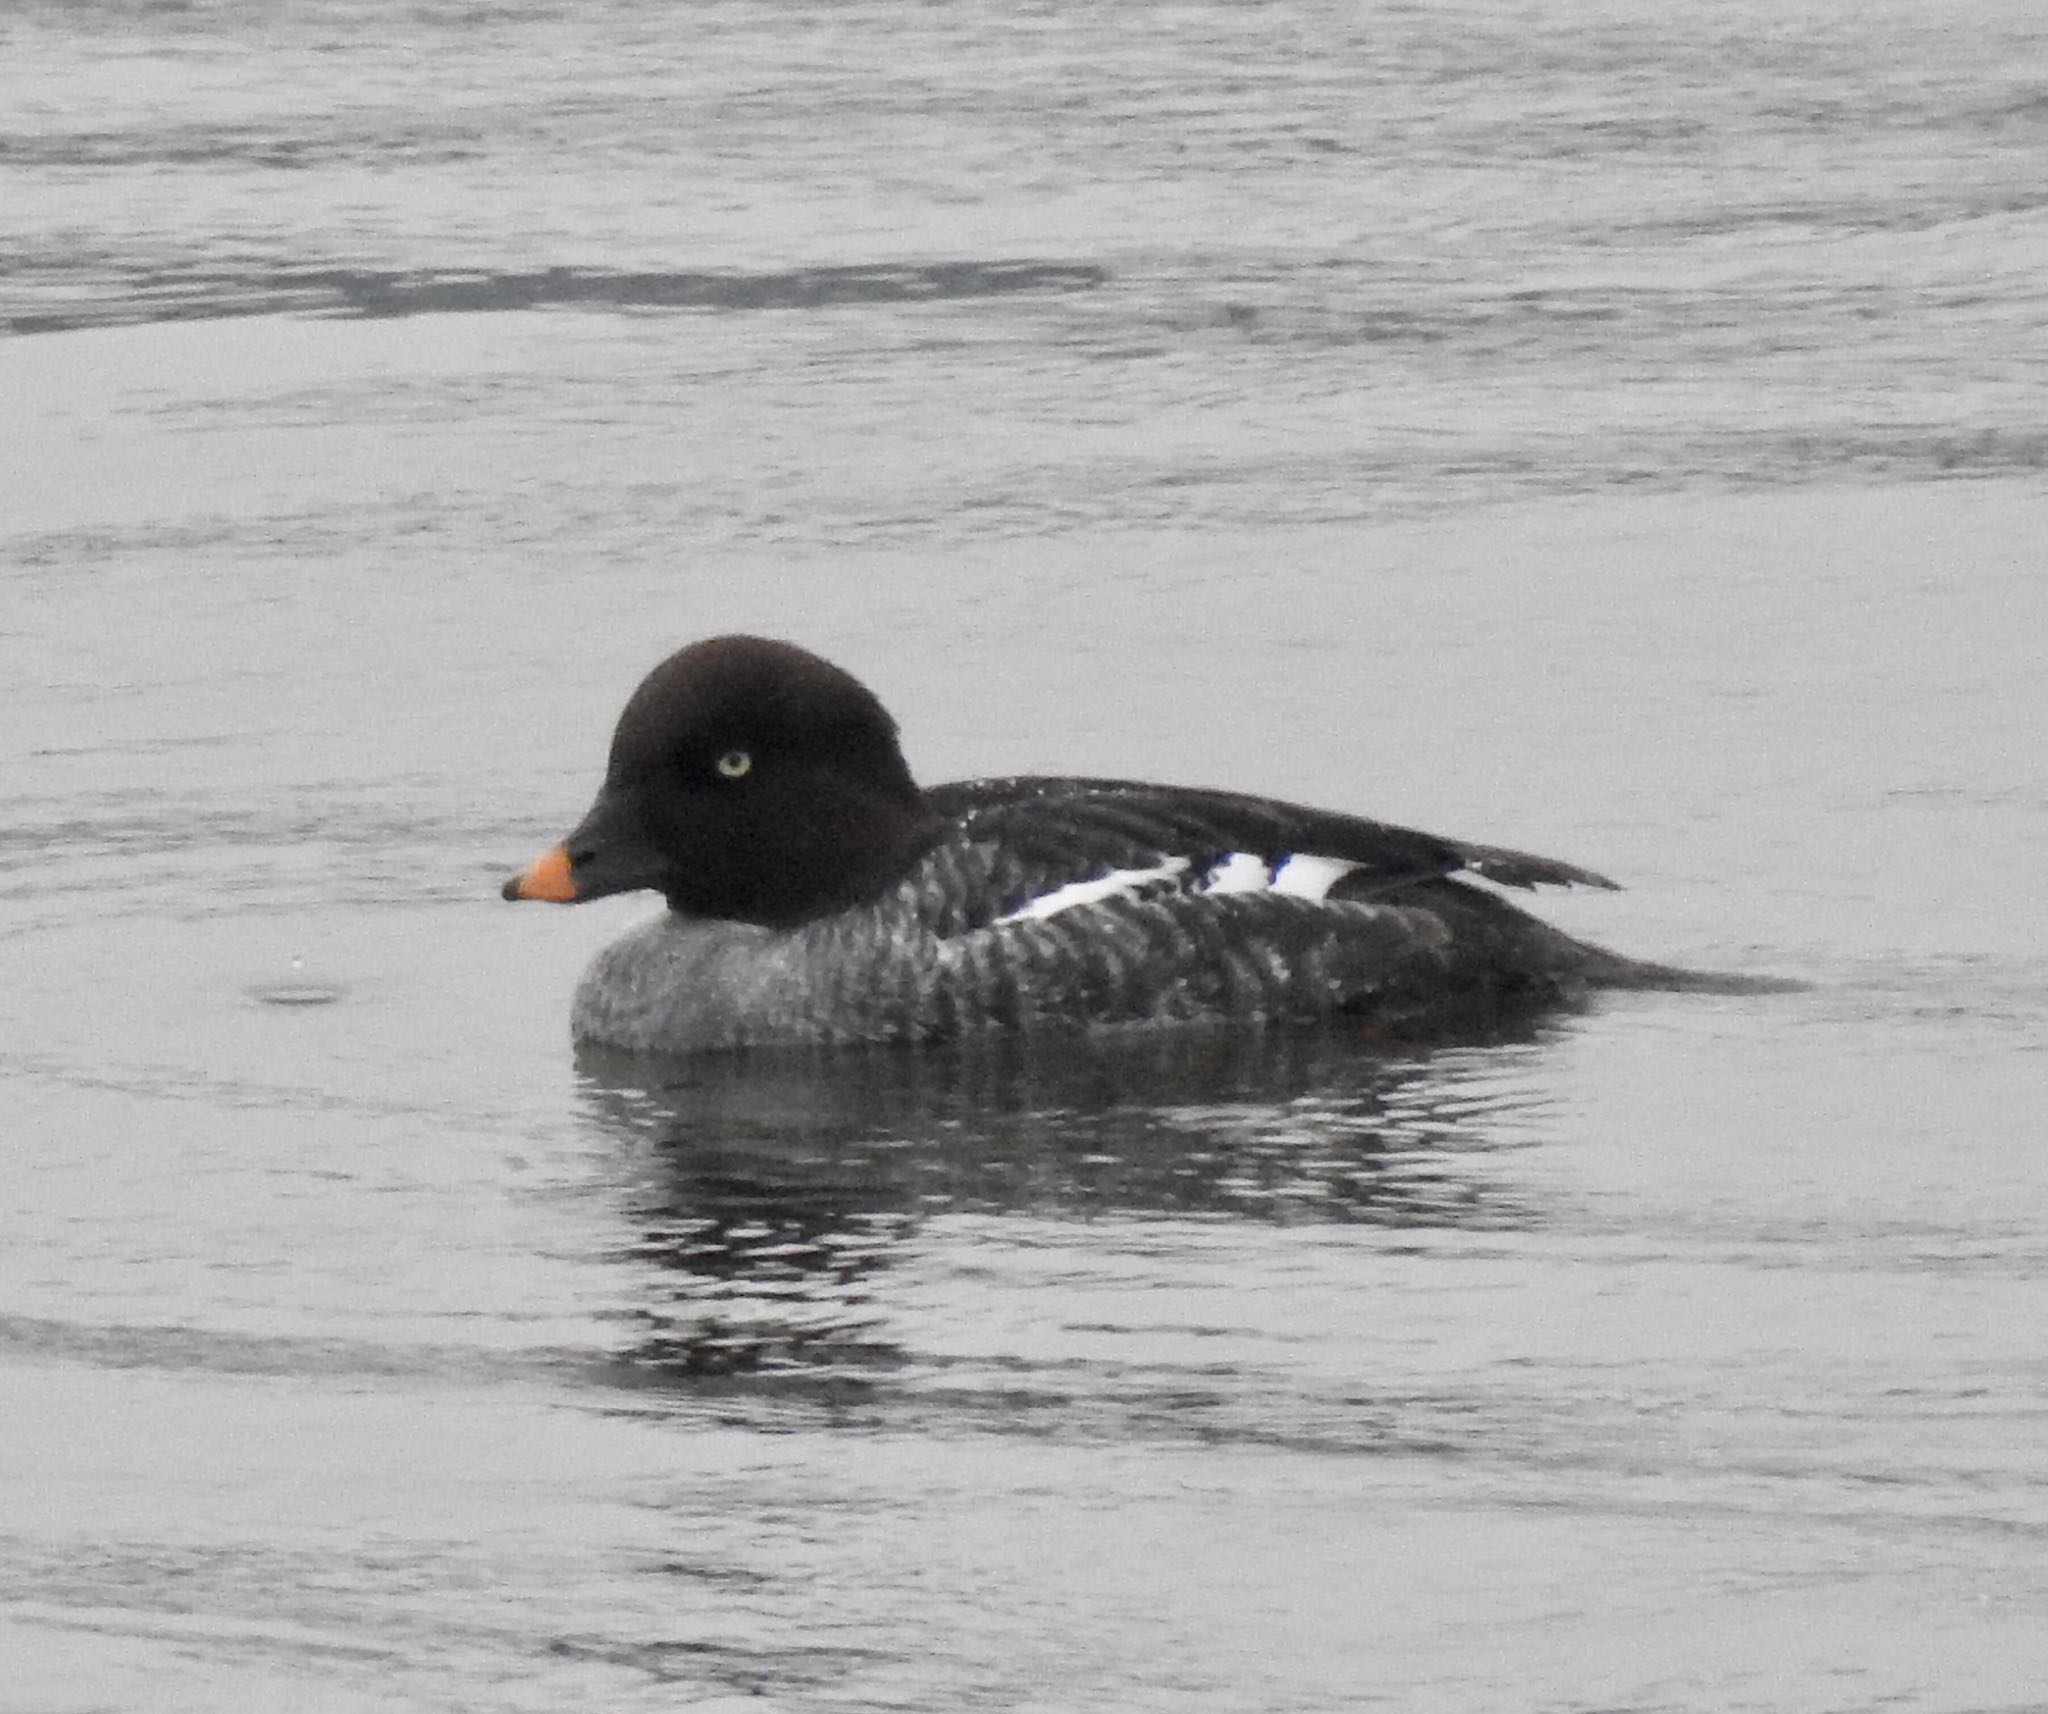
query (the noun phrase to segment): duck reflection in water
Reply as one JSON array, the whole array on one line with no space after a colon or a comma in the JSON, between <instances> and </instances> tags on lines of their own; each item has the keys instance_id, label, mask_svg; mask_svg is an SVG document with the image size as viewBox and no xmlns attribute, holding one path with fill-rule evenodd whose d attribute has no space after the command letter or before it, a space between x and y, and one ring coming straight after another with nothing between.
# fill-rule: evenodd
<instances>
[{"instance_id":1,"label":"duck reflection in water","mask_svg":"<svg viewBox=\"0 0 2048 1714\"><path fill-rule=\"evenodd\" d=\"M905 1358L883 1281L943 1221L965 1217L1067 1224L1090 1221L1316 1223L1493 1230L1527 1225L1534 1216L1484 1161L1532 1136L1536 1099L1524 1066L1538 1045L1534 1027L1517 1039L1391 1055L1367 1053L1342 1033L1262 1035L1227 1030L1113 1035L1051 1046L1010 1039L942 1050L770 1054L660 1061L585 1045L576 1062L591 1118L626 1150L625 1211L636 1233L623 1248L647 1271L621 1378L643 1385L735 1376L857 1388L876 1383Z\"/></svg>"}]
</instances>

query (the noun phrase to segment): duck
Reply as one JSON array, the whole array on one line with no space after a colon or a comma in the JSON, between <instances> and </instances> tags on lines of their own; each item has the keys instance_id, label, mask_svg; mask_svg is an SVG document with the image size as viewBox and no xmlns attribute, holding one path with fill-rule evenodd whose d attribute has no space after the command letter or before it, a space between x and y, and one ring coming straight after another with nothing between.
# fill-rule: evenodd
<instances>
[{"instance_id":1,"label":"duck","mask_svg":"<svg viewBox=\"0 0 2048 1714\"><path fill-rule=\"evenodd\" d=\"M1405 1039L1490 1028L1615 987L1716 987L1743 981L1629 959L1562 933L1505 896L1542 887L1615 889L1614 881L1569 863L1245 793L1082 776L977 778L920 788L905 761L895 720L859 678L794 643L747 634L694 641L653 667L624 704L595 801L571 833L502 885L504 899L572 904L647 889L667 908L599 951L575 991L570 1028L579 1042L629 1053L686 1055L762 1048L944 1043L983 1038L1207 1025L1266 1029L1340 1025Z\"/></svg>"}]
</instances>

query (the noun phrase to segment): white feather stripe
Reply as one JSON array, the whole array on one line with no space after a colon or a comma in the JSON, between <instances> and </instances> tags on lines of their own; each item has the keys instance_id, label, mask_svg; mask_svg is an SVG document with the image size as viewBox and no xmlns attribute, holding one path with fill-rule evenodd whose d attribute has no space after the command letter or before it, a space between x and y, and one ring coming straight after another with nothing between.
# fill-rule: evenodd
<instances>
[{"instance_id":1,"label":"white feather stripe","mask_svg":"<svg viewBox=\"0 0 2048 1714\"><path fill-rule=\"evenodd\" d=\"M1273 866L1252 853L1232 852L1212 864L1190 889L1201 894L1244 894L1264 892L1322 901L1337 883L1361 866L1353 861L1309 854L1289 855ZM1118 870L1084 881L1069 884L1028 901L996 920L996 924L1044 920L1067 910L1137 893L1141 888L1183 877L1190 865L1189 858L1172 855L1151 868Z\"/></svg>"},{"instance_id":2,"label":"white feather stripe","mask_svg":"<svg viewBox=\"0 0 2048 1714\"><path fill-rule=\"evenodd\" d=\"M1155 868L1112 871L1099 877L1066 885L1026 902L995 921L995 926L1018 921L1043 920L1070 909L1133 893L1148 883L1170 880L1182 874L1190 865L1187 857L1167 857Z\"/></svg>"}]
</instances>

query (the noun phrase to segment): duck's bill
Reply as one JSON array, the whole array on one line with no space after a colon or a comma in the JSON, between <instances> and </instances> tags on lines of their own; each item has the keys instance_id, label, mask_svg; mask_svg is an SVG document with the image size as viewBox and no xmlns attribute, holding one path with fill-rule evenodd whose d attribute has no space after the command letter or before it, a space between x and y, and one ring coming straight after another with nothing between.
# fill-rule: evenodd
<instances>
[{"instance_id":1,"label":"duck's bill","mask_svg":"<svg viewBox=\"0 0 2048 1714\"><path fill-rule=\"evenodd\" d=\"M577 902L582 895L578 891L567 849L557 845L545 852L524 870L506 881L501 891L504 898L511 901L534 900L564 904Z\"/></svg>"},{"instance_id":2,"label":"duck's bill","mask_svg":"<svg viewBox=\"0 0 2048 1714\"><path fill-rule=\"evenodd\" d=\"M571 904L644 889L665 891L669 869L658 851L649 844L631 801L607 792L601 794L581 823L557 845L545 852L501 888L503 898Z\"/></svg>"}]
</instances>

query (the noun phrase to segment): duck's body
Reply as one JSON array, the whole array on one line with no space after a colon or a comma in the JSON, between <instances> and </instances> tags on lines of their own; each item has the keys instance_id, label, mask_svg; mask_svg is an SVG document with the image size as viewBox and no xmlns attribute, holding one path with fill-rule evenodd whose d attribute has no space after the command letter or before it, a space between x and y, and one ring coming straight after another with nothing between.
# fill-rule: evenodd
<instances>
[{"instance_id":1,"label":"duck's body","mask_svg":"<svg viewBox=\"0 0 2048 1714\"><path fill-rule=\"evenodd\" d=\"M578 989L572 1019L578 1038L633 1051L688 1053L780 1044L941 1041L984 1033L1190 1023L1302 1024L1345 1017L1410 1032L1486 1024L1609 985L1701 985L1714 980L1627 960L1565 936L1464 876L1517 887L1614 884L1571 865L1250 796L1093 779L1000 779L916 789L897 749L894 724L859 682L803 650L756 638L718 638L683 650L649 675L622 715L604 788L577 833L506 887L506 897L572 901L645 886L664 892L671 908L601 952Z\"/></svg>"}]
</instances>

